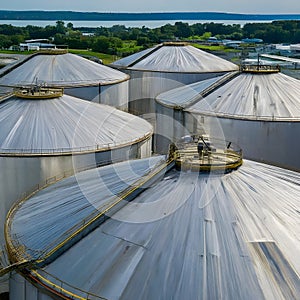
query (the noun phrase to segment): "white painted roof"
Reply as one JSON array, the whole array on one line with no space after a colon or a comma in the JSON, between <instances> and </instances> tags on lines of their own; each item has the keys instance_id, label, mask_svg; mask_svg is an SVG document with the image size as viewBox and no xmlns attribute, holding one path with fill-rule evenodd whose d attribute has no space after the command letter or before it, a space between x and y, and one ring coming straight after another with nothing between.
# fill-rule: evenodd
<instances>
[{"instance_id":1,"label":"white painted roof","mask_svg":"<svg viewBox=\"0 0 300 300\"><path fill-rule=\"evenodd\" d=\"M188 111L198 113L206 113L218 116L230 116L238 118L246 118L251 119L262 118L274 120L275 119L300 119L300 81L282 73L261 74L241 73L241 74L215 90L189 108Z\"/></svg>"},{"instance_id":2,"label":"white painted roof","mask_svg":"<svg viewBox=\"0 0 300 300\"><path fill-rule=\"evenodd\" d=\"M40 54L34 55L28 60L24 62L16 68L0 78L0 85L16 86L34 84L38 81L40 83L46 83L53 86L71 87L76 86L84 86L100 84L105 85L124 81L129 79L128 75L124 74L124 73L107 66L96 63L80 56L69 53L63 54Z\"/></svg>"},{"instance_id":3,"label":"white painted roof","mask_svg":"<svg viewBox=\"0 0 300 300\"><path fill-rule=\"evenodd\" d=\"M0 104L0 153L25 153L29 154L42 153L54 153L94 151L98 149L103 150L137 142L152 134L152 126L146 121L136 116L127 113L106 105L89 102L67 95L61 97L47 100L25 99L18 98L14 96L5 101Z\"/></svg>"},{"instance_id":4,"label":"white painted roof","mask_svg":"<svg viewBox=\"0 0 300 300\"><path fill-rule=\"evenodd\" d=\"M162 44L155 47L143 51L138 54L134 54L113 63L112 65L117 66L125 67L132 70L168 72L197 73L216 72L225 72L238 70L238 66L226 60L190 45L175 45L177 44L167 45Z\"/></svg>"},{"instance_id":5,"label":"white painted roof","mask_svg":"<svg viewBox=\"0 0 300 300\"><path fill-rule=\"evenodd\" d=\"M226 175L211 175L189 172L183 173L173 170L165 174L164 178L145 191L51 263L37 272L49 280L68 290L68 284L72 287L70 291L82 297L92 294L107 299L259 299L297 299L300 295L299 277L300 267L299 215L300 201L300 173L245 160L238 170ZM110 195L116 195L140 176L131 176L136 172L142 176L154 163L153 159L136 161L131 166L128 162L80 173L80 177L66 179L38 193L19 207L12 221L12 237L17 244L31 255L39 257L45 249L59 243L62 233L71 234L70 228L95 209L109 204Z\"/></svg>"}]
</instances>

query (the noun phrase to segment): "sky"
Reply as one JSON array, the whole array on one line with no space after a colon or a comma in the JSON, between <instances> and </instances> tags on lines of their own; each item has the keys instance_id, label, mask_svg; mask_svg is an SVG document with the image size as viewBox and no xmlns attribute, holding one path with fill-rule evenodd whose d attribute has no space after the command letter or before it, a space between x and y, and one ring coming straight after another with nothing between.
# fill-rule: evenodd
<instances>
[{"instance_id":1,"label":"sky","mask_svg":"<svg viewBox=\"0 0 300 300\"><path fill-rule=\"evenodd\" d=\"M300 14L300 0L216 0L212 1L202 0L152 0L148 1L138 0L59 0L25 0L14 0L6 1L2 0L0 8L2 10L66 10L77 11L112 12L178 12L183 11L188 12L192 11L201 12L224 12L253 14Z\"/></svg>"}]
</instances>

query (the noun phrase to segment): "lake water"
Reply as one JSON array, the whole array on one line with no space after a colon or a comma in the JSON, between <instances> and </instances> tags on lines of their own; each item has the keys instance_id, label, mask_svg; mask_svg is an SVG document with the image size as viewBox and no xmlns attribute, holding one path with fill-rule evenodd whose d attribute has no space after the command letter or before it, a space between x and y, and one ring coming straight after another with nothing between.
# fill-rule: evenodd
<instances>
[{"instance_id":1,"label":"lake water","mask_svg":"<svg viewBox=\"0 0 300 300\"><path fill-rule=\"evenodd\" d=\"M163 20L141 21L142 20L136 21L73 21L67 20L69 21L64 21L65 25L70 22L72 23L74 27L91 27L89 28L98 27L111 27L114 25L124 25L127 27L140 27L144 26L149 28L153 28L160 27L166 24L174 25L176 22L180 21L186 23L190 25L198 23L207 23L211 22L218 23L222 23L227 25L238 24L242 26L247 23L255 23L262 22L266 23L272 21L260 20L252 20L254 21L248 20ZM26 27L27 25L31 25L35 26L44 27L48 25L56 25L56 21L44 20L0 20L0 24L10 24L14 26L22 27Z\"/></svg>"}]
</instances>

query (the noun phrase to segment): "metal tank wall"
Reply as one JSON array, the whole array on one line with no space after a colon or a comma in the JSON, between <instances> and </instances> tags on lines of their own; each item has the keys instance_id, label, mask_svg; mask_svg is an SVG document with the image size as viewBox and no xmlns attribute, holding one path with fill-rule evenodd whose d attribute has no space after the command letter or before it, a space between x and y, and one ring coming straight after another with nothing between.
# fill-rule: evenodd
<instances>
[{"instance_id":1,"label":"metal tank wall","mask_svg":"<svg viewBox=\"0 0 300 300\"><path fill-rule=\"evenodd\" d=\"M150 113L155 113L155 97L159 94L177 87L189 84L222 75L229 72L203 73L187 73L165 72L152 72L146 71L128 70L122 69L122 71L130 75L129 86L129 112L133 113L137 115L145 114Z\"/></svg>"},{"instance_id":2,"label":"metal tank wall","mask_svg":"<svg viewBox=\"0 0 300 300\"><path fill-rule=\"evenodd\" d=\"M130 75L129 86L129 98L128 109L130 113L140 116L149 122L154 127L153 144L153 151L159 153L165 153L156 147L157 142L166 144L168 142L160 132L160 128L157 128L156 123L157 115L156 105L155 97L163 92L192 83L219 76L229 72L219 73L175 73L138 71L132 70L123 71ZM164 123L164 127L169 125Z\"/></svg>"},{"instance_id":3,"label":"metal tank wall","mask_svg":"<svg viewBox=\"0 0 300 300\"><path fill-rule=\"evenodd\" d=\"M226 78L235 74L234 72L229 72L225 76L215 77L171 90L168 91L159 95L155 98L156 116L156 133L155 146L154 150L159 153L167 153L168 149L170 143L175 141L185 135L193 134L198 132L191 131L184 127L185 123L185 115L184 108L187 107L197 100L203 91L218 82L223 82ZM209 128L203 128L203 131L209 131Z\"/></svg>"},{"instance_id":4,"label":"metal tank wall","mask_svg":"<svg viewBox=\"0 0 300 300\"><path fill-rule=\"evenodd\" d=\"M154 151L157 153L164 154L168 153L169 145L182 137L186 135L199 134L207 134L216 139L226 141L231 141L236 144L241 145L236 142L237 139L234 133L230 134L225 134L223 128L223 124L217 121L213 118L203 120L203 117L188 113L182 109L177 109L173 107L166 106L156 101L156 133L154 142L155 146ZM244 150L242 146L242 150Z\"/></svg>"},{"instance_id":5,"label":"metal tank wall","mask_svg":"<svg viewBox=\"0 0 300 300\"><path fill-rule=\"evenodd\" d=\"M293 170L300 171L300 162L299 158L300 148L300 143L297 138L299 135L300 121L283 121L261 120L256 120L238 119L222 117L217 117L185 112L185 127L190 131L197 131L204 127L209 128L213 131L217 132L217 127L222 130L221 134L224 138L237 144L243 149L243 157L257 161L264 162Z\"/></svg>"},{"instance_id":6,"label":"metal tank wall","mask_svg":"<svg viewBox=\"0 0 300 300\"><path fill-rule=\"evenodd\" d=\"M151 156L152 152L152 143L153 138L152 137L148 139L140 143L139 142L139 146L137 150L138 155L136 156L139 158L146 158Z\"/></svg>"},{"instance_id":7,"label":"metal tank wall","mask_svg":"<svg viewBox=\"0 0 300 300\"><path fill-rule=\"evenodd\" d=\"M182 126L185 124L184 117L185 119L185 113L181 110L170 107L165 106L157 102L156 103L156 133L154 143L154 150L156 153L167 154L170 143L174 142L181 137L192 133Z\"/></svg>"},{"instance_id":8,"label":"metal tank wall","mask_svg":"<svg viewBox=\"0 0 300 300\"><path fill-rule=\"evenodd\" d=\"M50 296L44 293L42 289L38 289L32 284L28 281L24 280L24 278L20 275L16 273L10 278L10 281L9 283L11 288L10 296L10 300L53 300L53 297Z\"/></svg>"},{"instance_id":9,"label":"metal tank wall","mask_svg":"<svg viewBox=\"0 0 300 300\"><path fill-rule=\"evenodd\" d=\"M65 94L76 97L86 100L94 102L108 105L124 110L128 110L129 92L128 84L128 80L110 85L100 85L102 84L97 85L78 87L68 87L64 88Z\"/></svg>"}]
</instances>

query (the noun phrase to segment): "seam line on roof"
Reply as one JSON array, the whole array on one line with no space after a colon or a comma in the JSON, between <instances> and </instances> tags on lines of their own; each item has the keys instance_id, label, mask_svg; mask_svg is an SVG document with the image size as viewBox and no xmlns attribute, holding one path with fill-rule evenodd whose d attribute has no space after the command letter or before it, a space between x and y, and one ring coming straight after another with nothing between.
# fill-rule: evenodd
<instances>
[{"instance_id":1,"label":"seam line on roof","mask_svg":"<svg viewBox=\"0 0 300 300\"><path fill-rule=\"evenodd\" d=\"M142 245L131 241L121 237L119 237L115 235L108 233L107 233L102 230L102 233L108 236L114 237L115 238L126 242L136 246L141 247L146 250L148 250L147 247L146 247Z\"/></svg>"},{"instance_id":2,"label":"seam line on roof","mask_svg":"<svg viewBox=\"0 0 300 300\"><path fill-rule=\"evenodd\" d=\"M131 63L127 66L128 68L134 66L134 65L150 55L161 48L162 46L163 48L163 44L161 44L157 46L153 49L140 57Z\"/></svg>"}]
</instances>

